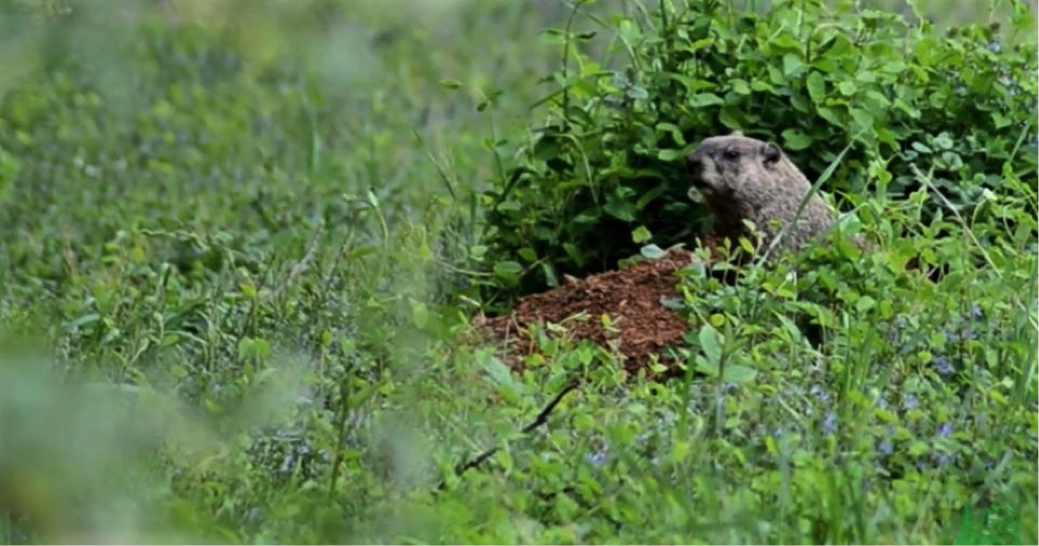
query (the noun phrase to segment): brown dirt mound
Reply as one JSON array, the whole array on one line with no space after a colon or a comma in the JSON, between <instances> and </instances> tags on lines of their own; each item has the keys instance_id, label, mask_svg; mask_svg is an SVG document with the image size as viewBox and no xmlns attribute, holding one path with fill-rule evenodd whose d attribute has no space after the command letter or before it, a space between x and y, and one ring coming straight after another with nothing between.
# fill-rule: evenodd
<instances>
[{"instance_id":1,"label":"brown dirt mound","mask_svg":"<svg viewBox=\"0 0 1039 546\"><path fill-rule=\"evenodd\" d=\"M642 260L627 268L590 276L581 280L570 278L563 285L548 291L521 298L511 314L487 320L482 329L492 336L507 343L504 361L517 372L522 370L524 357L538 351L537 341L530 338L529 328L532 324L561 323L566 319L585 312L586 319L569 321L565 324L566 336L575 341L590 340L605 348L611 340L619 353L625 357L624 368L632 373L648 366L655 354L661 364L668 364L664 349L669 346L680 344L687 327L686 321L675 311L665 306L661 300L680 297L675 288L679 281L675 271L698 259L688 250L672 250L660 259ZM607 331L600 318L605 314L610 317L614 332ZM546 332L550 336L556 338L561 334ZM648 376L658 375L646 369Z\"/></svg>"}]
</instances>

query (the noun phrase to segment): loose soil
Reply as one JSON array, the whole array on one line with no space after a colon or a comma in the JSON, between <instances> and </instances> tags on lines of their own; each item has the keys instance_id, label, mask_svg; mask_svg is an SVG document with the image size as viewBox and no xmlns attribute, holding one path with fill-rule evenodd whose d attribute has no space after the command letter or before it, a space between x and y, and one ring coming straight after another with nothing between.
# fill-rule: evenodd
<instances>
[{"instance_id":1,"label":"loose soil","mask_svg":"<svg viewBox=\"0 0 1039 546\"><path fill-rule=\"evenodd\" d=\"M684 343L682 339L687 329L686 319L662 303L665 299L680 298L676 288L679 281L675 271L698 259L691 251L675 249L660 259L643 259L627 268L590 276L579 280L571 278L564 284L546 292L530 295L520 299L511 314L487 320L481 329L504 344L503 360L515 371L522 371L524 357L538 351L538 342L530 337L530 326L538 323L549 337L556 338L563 334L543 329L546 323L561 324L566 319L582 313L588 315L583 319L566 321L565 336L575 341L589 340L607 349L611 341L624 360L624 368L631 374L647 367L656 355L658 362L666 366L671 364L666 348ZM600 318L609 315L613 331L608 331ZM658 375L647 368L646 374L652 377ZM714 240L705 243L713 249Z\"/></svg>"}]
</instances>

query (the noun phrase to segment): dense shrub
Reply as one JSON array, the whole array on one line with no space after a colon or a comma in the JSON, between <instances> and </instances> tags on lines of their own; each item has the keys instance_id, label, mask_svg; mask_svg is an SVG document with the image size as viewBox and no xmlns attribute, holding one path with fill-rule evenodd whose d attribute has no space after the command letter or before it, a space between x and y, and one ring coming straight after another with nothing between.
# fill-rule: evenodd
<instances>
[{"instance_id":1,"label":"dense shrub","mask_svg":"<svg viewBox=\"0 0 1039 546\"><path fill-rule=\"evenodd\" d=\"M1023 2L1015 2L1010 27L974 25L942 32L927 22L912 22L898 14L872 10L857 11L844 1L832 12L818 0L777 2L763 13L731 7L715 0L690 0L637 16L616 16L600 23L615 36L610 48L627 57L614 69L606 69L577 50L595 35L567 28L548 32L562 43L569 61L550 77L558 88L543 100L549 119L515 155L515 162L484 196L488 207L487 258L509 295L553 286L562 273L581 274L610 268L650 240L660 246L692 242L709 226L705 210L688 196L679 158L704 137L738 129L751 136L777 141L810 178L815 180L846 147L848 151L824 189L837 193L842 206L870 197L900 198L921 187L924 176L956 207L971 210L992 194L1023 198L1002 182L1007 177L1033 180L1036 175L1036 43L1030 29L1034 19ZM924 204L926 220L943 204L937 197Z\"/></svg>"}]
</instances>

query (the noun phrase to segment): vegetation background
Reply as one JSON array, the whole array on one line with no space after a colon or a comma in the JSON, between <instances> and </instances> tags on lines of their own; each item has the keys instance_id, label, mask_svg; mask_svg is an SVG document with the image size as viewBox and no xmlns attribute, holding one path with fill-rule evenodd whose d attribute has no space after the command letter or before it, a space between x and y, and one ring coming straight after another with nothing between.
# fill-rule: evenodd
<instances>
[{"instance_id":1,"label":"vegetation background","mask_svg":"<svg viewBox=\"0 0 1039 546\"><path fill-rule=\"evenodd\" d=\"M6 543L46 542L395 543L951 543L966 509L998 508L1007 543L1037 543L1037 479L1036 38L1033 2L918 2L938 30L910 25L929 48L962 55L939 72L979 82L986 70L1012 65L1008 83L970 88L987 132L963 140L933 117L906 153L864 155L858 168L864 180L884 179L892 157L917 165L916 187L899 196L849 195L863 229L881 241L882 251L849 265L819 250L807 286L787 284L784 270L756 272L729 288L692 271L683 283L690 322L688 360L706 375L664 385L622 377L608 348L546 340L542 364L511 375L490 347L464 341L486 290L517 287L521 244L492 233L523 233L487 210L542 121L567 110L557 102L530 107L556 90L567 35L585 44L567 63L626 69L633 59L654 63L653 38L673 36L653 23L657 2L588 2L565 33L573 10L564 2L495 0L124 1L12 0L0 6L0 324L0 535ZM827 28L895 28L885 18L856 12L871 5L915 17L903 2L773 1L773 6ZM585 380L534 434L519 432L576 374ZM741 9L767 13L768 3L749 0L738 6L715 5L718 32L739 30ZM793 323L796 316L814 319L828 332L824 347L810 346ZM935 284L903 270L911 256L946 270ZM991 37L980 26L961 41L941 42L945 27L1001 22ZM453 466L492 446L502 448L480 468L456 477ZM650 37L624 54L609 48L614 37ZM546 203L530 200L518 208L518 222L538 217ZM941 109L928 94L915 97L907 109ZM747 31L768 43L776 28L765 25ZM629 225L636 247L645 241L638 216ZM533 183L555 188L551 165Z\"/></svg>"}]
</instances>

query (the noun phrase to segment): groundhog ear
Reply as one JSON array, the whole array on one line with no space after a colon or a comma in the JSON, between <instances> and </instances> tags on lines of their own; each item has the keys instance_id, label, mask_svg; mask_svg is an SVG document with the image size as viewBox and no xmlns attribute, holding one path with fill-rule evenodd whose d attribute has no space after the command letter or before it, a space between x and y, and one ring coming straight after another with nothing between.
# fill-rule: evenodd
<instances>
[{"instance_id":1,"label":"groundhog ear","mask_svg":"<svg viewBox=\"0 0 1039 546\"><path fill-rule=\"evenodd\" d=\"M763 148L762 152L765 162L770 163L774 163L780 160L782 156L782 151L776 143L768 142Z\"/></svg>"}]
</instances>

